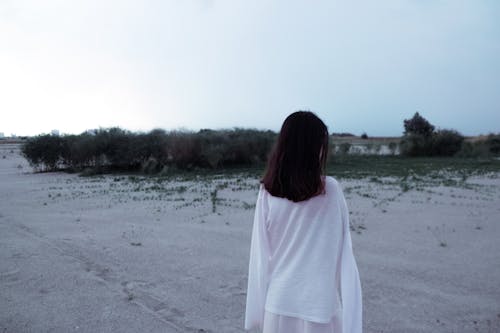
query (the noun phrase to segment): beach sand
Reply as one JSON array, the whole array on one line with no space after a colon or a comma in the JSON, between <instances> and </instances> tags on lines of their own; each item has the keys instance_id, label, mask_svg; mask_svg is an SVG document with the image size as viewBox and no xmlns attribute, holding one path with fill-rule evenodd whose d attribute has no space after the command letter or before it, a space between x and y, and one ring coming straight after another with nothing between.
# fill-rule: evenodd
<instances>
[{"instance_id":1,"label":"beach sand","mask_svg":"<svg viewBox=\"0 0 500 333\"><path fill-rule=\"evenodd\" d=\"M243 175L226 175L159 181L155 178L121 175L86 177L63 173L35 173L19 154L17 146L0 145L0 332L243 332L246 280L253 213L259 180ZM364 332L500 332L500 175L494 174L460 179L444 174L439 177L398 179L394 178L340 179L351 212L352 238L363 290L364 312Z\"/></svg>"}]
</instances>

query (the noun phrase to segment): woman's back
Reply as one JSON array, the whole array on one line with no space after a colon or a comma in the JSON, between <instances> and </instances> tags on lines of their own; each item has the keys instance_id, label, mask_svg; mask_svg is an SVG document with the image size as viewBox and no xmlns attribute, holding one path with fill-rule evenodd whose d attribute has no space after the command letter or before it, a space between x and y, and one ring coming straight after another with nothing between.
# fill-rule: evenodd
<instances>
[{"instance_id":1,"label":"woman's back","mask_svg":"<svg viewBox=\"0 0 500 333\"><path fill-rule=\"evenodd\" d=\"M340 299L337 293L339 277L335 274L339 263L344 229L337 182L332 177L325 177L325 193L313 197L305 201L295 203L289 200L272 196L263 188L263 200L267 200L268 209L265 222L268 235L269 247L269 266L271 274L265 308L273 313L296 316L300 318L320 322L328 322L334 312L340 308Z\"/></svg>"},{"instance_id":2,"label":"woman's back","mask_svg":"<svg viewBox=\"0 0 500 333\"><path fill-rule=\"evenodd\" d=\"M361 290L356 263L353 255L349 227L349 214L341 187L333 177L325 177L324 173L328 151L328 131L326 126L317 116L310 112L299 111L288 116L283 124L275 146L269 158L266 172L262 180L256 204L250 254L245 325L245 329L262 328L264 333L320 333L327 332L360 333L362 328Z\"/></svg>"}]
</instances>

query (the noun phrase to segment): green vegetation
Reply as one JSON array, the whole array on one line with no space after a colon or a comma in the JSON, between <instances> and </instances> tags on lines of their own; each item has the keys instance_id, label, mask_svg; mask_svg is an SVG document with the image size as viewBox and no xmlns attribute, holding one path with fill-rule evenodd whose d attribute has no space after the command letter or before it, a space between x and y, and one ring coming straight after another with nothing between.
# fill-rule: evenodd
<instances>
[{"instance_id":1,"label":"green vegetation","mask_svg":"<svg viewBox=\"0 0 500 333\"><path fill-rule=\"evenodd\" d=\"M431 124L417 112L411 119L404 120L404 135L400 144L402 155L409 156L453 156L461 149L464 138L460 133L454 130L444 129L434 131L435 127Z\"/></svg>"},{"instance_id":2,"label":"green vegetation","mask_svg":"<svg viewBox=\"0 0 500 333\"><path fill-rule=\"evenodd\" d=\"M160 129L154 130L148 133L135 133L118 128L112 128L86 132L79 135L55 136L51 135L41 135L28 139L22 147L22 153L34 168L43 171L52 171L63 169L70 171L83 171L85 175L90 175L113 171L141 172L147 174L161 173L166 174L182 170L209 169L218 169L232 167L245 167L263 165L266 161L268 153L276 137L276 133L269 131L263 131L248 129L218 130L202 130L198 132L176 131L167 132Z\"/></svg>"},{"instance_id":3,"label":"green vegetation","mask_svg":"<svg viewBox=\"0 0 500 333\"><path fill-rule=\"evenodd\" d=\"M84 132L79 135L56 136L52 135L41 135L27 139L21 150L23 155L36 170L43 171L64 170L70 172L79 172L83 176L92 176L108 172L119 173L151 175L162 177L171 176L189 178L195 175L209 175L239 173L246 173L250 176L260 177L263 172L268 154L277 136L276 132L251 129L213 130L205 129L197 132L153 130L147 133L135 133L115 127ZM381 151L380 143L372 142L364 132L365 146L374 155L350 154L358 148L348 141L330 138L330 148L332 152L327 169L328 173L339 177L404 176L415 174L425 174L437 171L455 171L466 177L475 173L496 172L500 170L499 165L500 161L494 158L500 155L500 134L492 134L474 142L465 141L463 136L456 131L447 129L437 129L417 112L412 118L404 121L405 133L400 143L401 156L395 156L398 145L394 142L388 142L389 156L376 155ZM348 133L338 135L349 137Z\"/></svg>"},{"instance_id":4,"label":"green vegetation","mask_svg":"<svg viewBox=\"0 0 500 333\"><path fill-rule=\"evenodd\" d=\"M455 177L465 181L470 176L487 174L500 172L500 159L490 158L427 157L382 156L368 155L337 155L330 158L327 165L326 173L339 179L354 178L368 178L375 182L380 181L379 177L397 177L403 179L411 176L414 181L416 176L425 176L448 179L450 177ZM225 179L233 177L250 178L260 178L264 172L264 165L249 167L239 167L216 169L178 170L174 173L165 175L160 174L150 176L160 182L174 178L178 180L210 180Z\"/></svg>"},{"instance_id":5,"label":"green vegetation","mask_svg":"<svg viewBox=\"0 0 500 333\"><path fill-rule=\"evenodd\" d=\"M210 192L210 196L212 204L212 212L214 213L216 212L217 200L217 188L213 190L215 191Z\"/></svg>"},{"instance_id":6,"label":"green vegetation","mask_svg":"<svg viewBox=\"0 0 500 333\"><path fill-rule=\"evenodd\" d=\"M465 137L455 130L449 129L443 129L435 130L435 127L424 118L418 112L410 119L404 120L404 135L400 143L401 155L413 157L416 156L442 156L475 157L483 157L496 156L500 155L500 134L491 134L485 139L474 142L466 142Z\"/></svg>"},{"instance_id":7,"label":"green vegetation","mask_svg":"<svg viewBox=\"0 0 500 333\"><path fill-rule=\"evenodd\" d=\"M454 173L463 177L484 174L492 172L500 172L500 160L491 158L469 158L447 157L415 157L411 158L402 156L387 156L339 155L333 157L328 164L327 170L327 174L342 178L382 177L389 176L404 177L410 175L430 175L437 172L445 172Z\"/></svg>"}]
</instances>

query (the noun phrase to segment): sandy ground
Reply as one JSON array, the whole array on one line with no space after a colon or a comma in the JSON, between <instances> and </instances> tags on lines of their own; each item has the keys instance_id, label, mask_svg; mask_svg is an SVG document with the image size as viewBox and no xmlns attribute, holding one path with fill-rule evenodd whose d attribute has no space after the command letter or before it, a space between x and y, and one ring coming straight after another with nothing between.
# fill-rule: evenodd
<instances>
[{"instance_id":1,"label":"sandy ground","mask_svg":"<svg viewBox=\"0 0 500 333\"><path fill-rule=\"evenodd\" d=\"M112 175L88 178L62 173L33 173L14 146L0 145L0 332L242 332L250 235L258 180L242 176L202 178L187 181L171 180L162 182L135 177ZM461 181L443 177L426 179L375 178L360 180L341 179L351 212L352 236L363 288L365 332L500 332L500 175L481 176Z\"/></svg>"}]
</instances>

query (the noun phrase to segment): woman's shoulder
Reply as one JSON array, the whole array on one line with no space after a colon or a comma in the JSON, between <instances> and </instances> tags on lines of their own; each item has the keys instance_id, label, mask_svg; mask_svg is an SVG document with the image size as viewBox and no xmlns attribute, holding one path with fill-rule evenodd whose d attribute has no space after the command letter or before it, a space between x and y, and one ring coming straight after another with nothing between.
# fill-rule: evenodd
<instances>
[{"instance_id":1,"label":"woman's shoulder","mask_svg":"<svg viewBox=\"0 0 500 333\"><path fill-rule=\"evenodd\" d=\"M343 195L343 191L342 186L336 178L332 176L326 176L325 179L325 189L327 193L329 193L334 196Z\"/></svg>"},{"instance_id":2,"label":"woman's shoulder","mask_svg":"<svg viewBox=\"0 0 500 333\"><path fill-rule=\"evenodd\" d=\"M325 180L328 182L334 183L338 183L338 181L332 176L325 176Z\"/></svg>"},{"instance_id":3,"label":"woman's shoulder","mask_svg":"<svg viewBox=\"0 0 500 333\"><path fill-rule=\"evenodd\" d=\"M340 186L338 181L337 180L337 179L332 176L325 176L325 185L327 186L331 186L336 187Z\"/></svg>"}]
</instances>

